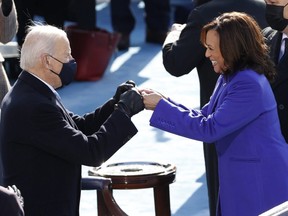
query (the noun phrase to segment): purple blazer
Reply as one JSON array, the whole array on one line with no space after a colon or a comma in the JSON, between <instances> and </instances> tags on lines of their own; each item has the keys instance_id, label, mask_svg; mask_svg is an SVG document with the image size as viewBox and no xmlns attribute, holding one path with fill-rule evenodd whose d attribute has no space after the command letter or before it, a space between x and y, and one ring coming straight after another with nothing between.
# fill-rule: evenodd
<instances>
[{"instance_id":1,"label":"purple blazer","mask_svg":"<svg viewBox=\"0 0 288 216\"><path fill-rule=\"evenodd\" d=\"M229 76L220 76L218 80L214 91L209 103L204 106L202 110L189 109L182 105L169 100L162 99L156 107L150 120L151 125L160 129L185 137L210 143L215 143L218 156L219 176L220 187L219 194L222 216L230 216L257 215L283 202L288 200L288 147L281 133L280 128L275 99L268 81L264 75L260 75L252 70L244 70Z\"/></svg>"}]
</instances>

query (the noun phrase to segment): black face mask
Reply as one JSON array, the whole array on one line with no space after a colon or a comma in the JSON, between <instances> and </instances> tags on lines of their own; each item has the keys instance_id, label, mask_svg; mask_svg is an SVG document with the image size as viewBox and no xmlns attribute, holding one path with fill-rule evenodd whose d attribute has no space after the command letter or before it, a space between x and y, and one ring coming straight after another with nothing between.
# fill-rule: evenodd
<instances>
[{"instance_id":1,"label":"black face mask","mask_svg":"<svg viewBox=\"0 0 288 216\"><path fill-rule=\"evenodd\" d=\"M60 79L62 83L62 86L70 84L73 80L77 70L77 64L75 60L73 59L66 63L64 63L50 55L52 58L59 62L63 64L62 68L59 74L50 69L50 71L58 76L59 76Z\"/></svg>"},{"instance_id":2,"label":"black face mask","mask_svg":"<svg viewBox=\"0 0 288 216\"><path fill-rule=\"evenodd\" d=\"M286 27L288 24L288 19L285 19L283 15L284 12L284 8L288 5L288 2L285 6L281 6L275 5L266 4L266 18L267 22L270 26L272 28L279 31L283 31Z\"/></svg>"}]
</instances>

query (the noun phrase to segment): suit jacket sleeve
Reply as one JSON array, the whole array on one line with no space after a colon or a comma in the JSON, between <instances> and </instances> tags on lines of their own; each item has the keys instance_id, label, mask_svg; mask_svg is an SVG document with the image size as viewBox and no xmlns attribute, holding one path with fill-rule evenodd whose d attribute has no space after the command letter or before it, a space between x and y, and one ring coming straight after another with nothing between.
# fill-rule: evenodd
<instances>
[{"instance_id":1,"label":"suit jacket sleeve","mask_svg":"<svg viewBox=\"0 0 288 216\"><path fill-rule=\"evenodd\" d=\"M32 130L27 131L27 125L21 127L26 129L18 133L24 137L19 140L24 140L31 145L37 148L76 164L81 164L89 166L98 166L108 159L130 139L137 133L137 129L129 118L123 113L117 110L112 112L106 111L109 114L102 114L108 116L105 120L100 118L97 114L103 107L97 109L93 112L83 117L80 117L75 115L71 118L77 118L76 124L81 125L82 128L86 128L83 132L72 125L69 120L68 114L64 113L59 107L52 103L39 103L24 116L22 114L19 120L25 122L31 122L30 129ZM84 134L89 130L89 134ZM24 118L30 118L28 120Z\"/></svg>"},{"instance_id":2,"label":"suit jacket sleeve","mask_svg":"<svg viewBox=\"0 0 288 216\"><path fill-rule=\"evenodd\" d=\"M170 74L178 77L182 75L187 74L195 68L205 57L205 50L204 46L200 43L200 32L203 25L200 21L206 20L196 8L190 13L186 27L182 31L178 40L173 43L168 43L163 45L162 51L163 63L165 68Z\"/></svg>"},{"instance_id":3,"label":"suit jacket sleeve","mask_svg":"<svg viewBox=\"0 0 288 216\"><path fill-rule=\"evenodd\" d=\"M17 13L16 10L15 5L13 0L13 6L11 11L9 15L6 18L4 15L1 8L0 9L0 42L3 43L7 43L12 40L14 36L15 36L18 29ZM0 4L2 5L2 0Z\"/></svg>"},{"instance_id":4,"label":"suit jacket sleeve","mask_svg":"<svg viewBox=\"0 0 288 216\"><path fill-rule=\"evenodd\" d=\"M245 78L246 74L242 73L240 78L232 84L228 86L225 95L221 100L216 110L205 113L209 109L213 109L207 106L213 106L210 101L205 108L205 112L192 109L188 110L180 106L163 99L157 105L150 120L151 125L158 128L178 135L197 140L203 141L208 143L212 143L237 130L249 122L254 120L263 111L263 107L267 107L268 105L263 106L266 103L260 89L261 88L259 84L249 77Z\"/></svg>"},{"instance_id":5,"label":"suit jacket sleeve","mask_svg":"<svg viewBox=\"0 0 288 216\"><path fill-rule=\"evenodd\" d=\"M68 111L71 117L76 124L79 130L80 130L86 135L90 135L94 133L99 130L100 126L107 120L114 110L115 101L112 99L110 99L101 106L97 108L94 112L88 113L83 116L76 115L72 112Z\"/></svg>"}]
</instances>

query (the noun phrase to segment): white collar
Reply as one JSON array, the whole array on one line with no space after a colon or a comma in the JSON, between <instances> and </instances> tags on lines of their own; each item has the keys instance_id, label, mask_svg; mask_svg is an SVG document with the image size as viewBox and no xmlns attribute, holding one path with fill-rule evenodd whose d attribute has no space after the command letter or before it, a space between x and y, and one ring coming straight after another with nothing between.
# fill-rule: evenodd
<instances>
[{"instance_id":1,"label":"white collar","mask_svg":"<svg viewBox=\"0 0 288 216\"><path fill-rule=\"evenodd\" d=\"M48 83L37 76L35 74L31 73L30 74L32 75L36 78L42 82L47 86L48 86L50 90L54 93L57 98L60 99L60 97L56 90Z\"/></svg>"}]
</instances>

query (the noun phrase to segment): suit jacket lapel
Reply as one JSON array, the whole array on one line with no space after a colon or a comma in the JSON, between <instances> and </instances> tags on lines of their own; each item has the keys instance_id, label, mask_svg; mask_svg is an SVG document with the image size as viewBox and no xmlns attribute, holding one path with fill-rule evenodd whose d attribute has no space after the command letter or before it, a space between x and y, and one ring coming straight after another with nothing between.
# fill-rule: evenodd
<instances>
[{"instance_id":1,"label":"suit jacket lapel","mask_svg":"<svg viewBox=\"0 0 288 216\"><path fill-rule=\"evenodd\" d=\"M211 113L213 112L216 106L220 95L224 88L223 87L226 83L224 82L224 78L222 74L219 78L215 87L215 89L212 95L209 103L209 107L208 112Z\"/></svg>"},{"instance_id":2,"label":"suit jacket lapel","mask_svg":"<svg viewBox=\"0 0 288 216\"><path fill-rule=\"evenodd\" d=\"M59 100L56 96L56 103L60 108L63 112L64 115L66 119L72 127L78 130L78 128L76 124L72 118L69 114L68 110L66 109L60 100L60 98Z\"/></svg>"},{"instance_id":3,"label":"suit jacket lapel","mask_svg":"<svg viewBox=\"0 0 288 216\"><path fill-rule=\"evenodd\" d=\"M288 78L288 58L283 59L279 62L278 62L281 45L282 39L282 33L278 32L274 34L273 37L267 39L271 40L270 41L270 56L273 60L276 66L277 70L277 77L275 81L272 85L274 87L287 80Z\"/></svg>"},{"instance_id":4,"label":"suit jacket lapel","mask_svg":"<svg viewBox=\"0 0 288 216\"><path fill-rule=\"evenodd\" d=\"M270 56L272 60L273 60L276 65L278 64L279 57L281 45L282 35L282 34L278 32L274 34L270 37L268 37L268 42L269 40L268 44L270 47Z\"/></svg>"},{"instance_id":5,"label":"suit jacket lapel","mask_svg":"<svg viewBox=\"0 0 288 216\"><path fill-rule=\"evenodd\" d=\"M58 100L56 96L48 86L34 76L28 72L27 71L23 71L20 75L18 79L26 83L36 90L38 92L46 97L53 102L61 109L64 116L67 121L73 128L77 129L77 125L76 124L69 114L69 113L61 102L59 98Z\"/></svg>"}]
</instances>

